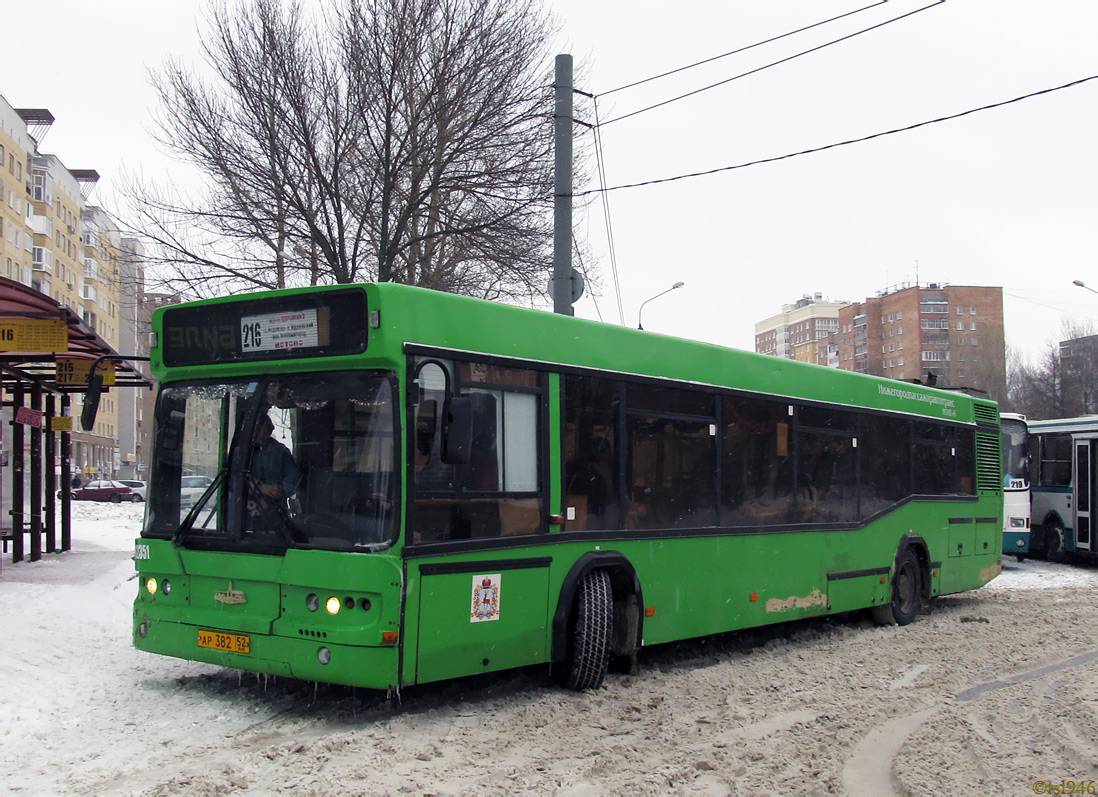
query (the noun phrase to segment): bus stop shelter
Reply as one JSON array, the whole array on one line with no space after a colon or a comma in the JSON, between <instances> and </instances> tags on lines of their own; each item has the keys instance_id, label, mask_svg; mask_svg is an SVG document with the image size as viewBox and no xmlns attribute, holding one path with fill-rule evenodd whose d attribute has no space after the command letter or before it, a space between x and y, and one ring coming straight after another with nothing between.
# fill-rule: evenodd
<instances>
[{"instance_id":1,"label":"bus stop shelter","mask_svg":"<svg viewBox=\"0 0 1098 797\"><path fill-rule=\"evenodd\" d=\"M62 552L71 549L70 489L62 489L58 500L58 484L68 487L71 477L71 438L75 421L71 414L71 395L86 391L90 365L102 356L120 356L71 309L14 280L0 278L0 415L7 427L4 431L5 448L0 454L0 506L4 507L0 528L4 554L11 545L12 562L40 560L43 552ZM149 387L149 380L121 357L114 364L114 387Z\"/></svg>"}]
</instances>

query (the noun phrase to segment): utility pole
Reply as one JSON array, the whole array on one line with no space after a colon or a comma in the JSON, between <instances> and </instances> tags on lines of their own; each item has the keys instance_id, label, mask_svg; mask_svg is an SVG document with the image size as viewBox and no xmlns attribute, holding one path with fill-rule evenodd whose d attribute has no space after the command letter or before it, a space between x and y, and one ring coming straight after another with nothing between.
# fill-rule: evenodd
<instances>
[{"instance_id":1,"label":"utility pole","mask_svg":"<svg viewBox=\"0 0 1098 797\"><path fill-rule=\"evenodd\" d=\"M555 314L574 315L572 304L578 296L572 287L577 275L573 272L571 255L572 213L572 172L573 148L572 144L573 106L573 61L571 55L561 54L555 57L555 110L554 115L555 159L554 188L554 243L552 289Z\"/></svg>"}]
</instances>

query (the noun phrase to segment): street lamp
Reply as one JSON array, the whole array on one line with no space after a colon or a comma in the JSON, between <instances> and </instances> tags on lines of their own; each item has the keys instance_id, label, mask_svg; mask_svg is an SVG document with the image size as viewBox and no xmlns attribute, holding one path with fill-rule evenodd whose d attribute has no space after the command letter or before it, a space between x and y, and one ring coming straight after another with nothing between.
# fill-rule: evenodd
<instances>
[{"instance_id":1,"label":"street lamp","mask_svg":"<svg viewBox=\"0 0 1098 797\"><path fill-rule=\"evenodd\" d=\"M642 302L638 311L638 330L643 330L641 319L643 308L647 303L674 290L684 286L684 282L680 281L674 284L669 288Z\"/></svg>"},{"instance_id":2,"label":"street lamp","mask_svg":"<svg viewBox=\"0 0 1098 797\"><path fill-rule=\"evenodd\" d=\"M1097 290L1086 285L1080 280L1076 279L1077 280L1073 280L1073 284L1077 286L1085 289L1098 294L1098 290Z\"/></svg>"}]
</instances>

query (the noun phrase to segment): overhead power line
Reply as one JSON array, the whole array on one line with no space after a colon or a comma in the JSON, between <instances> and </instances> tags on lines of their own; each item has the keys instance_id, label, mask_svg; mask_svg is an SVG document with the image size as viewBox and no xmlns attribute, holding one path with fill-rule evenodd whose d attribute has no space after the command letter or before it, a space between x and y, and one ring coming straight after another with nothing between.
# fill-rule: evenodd
<instances>
[{"instance_id":1,"label":"overhead power line","mask_svg":"<svg viewBox=\"0 0 1098 797\"><path fill-rule=\"evenodd\" d=\"M876 3L805 26L798 29L715 56L650 77L646 78L603 92L598 96L604 96L631 88L666 77L734 55L797 34L864 11L886 3L889 0L880 0Z\"/></svg>"},{"instance_id":2,"label":"overhead power line","mask_svg":"<svg viewBox=\"0 0 1098 797\"><path fill-rule=\"evenodd\" d=\"M699 94L726 84L823 49L877 29L944 3L947 0L936 0L936 2L893 18L786 57L773 62L723 80L718 82L614 118L602 123L603 126L635 116Z\"/></svg>"},{"instance_id":3,"label":"overhead power line","mask_svg":"<svg viewBox=\"0 0 1098 797\"><path fill-rule=\"evenodd\" d=\"M958 113L852 139L787 154L704 171L603 188L594 189L573 194L577 197L606 192L652 185L705 176L793 158L872 140L886 136L910 131L922 127L956 119L976 113L1005 106L1035 97L1074 87L1098 79L1098 75L1083 78L1060 86L1041 90L1007 100L971 109Z\"/></svg>"}]
</instances>

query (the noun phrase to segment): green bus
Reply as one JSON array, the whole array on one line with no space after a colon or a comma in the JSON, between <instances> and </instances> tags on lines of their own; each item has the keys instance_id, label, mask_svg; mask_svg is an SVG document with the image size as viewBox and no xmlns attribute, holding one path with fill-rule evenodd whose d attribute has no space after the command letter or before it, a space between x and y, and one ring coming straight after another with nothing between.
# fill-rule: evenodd
<instances>
[{"instance_id":1,"label":"green bus","mask_svg":"<svg viewBox=\"0 0 1098 797\"><path fill-rule=\"evenodd\" d=\"M867 609L882 623L909 624L931 597L980 587L1000 573L1003 505L999 417L996 404L979 398L557 315L390 283L285 290L163 307L153 315L152 369L159 384L146 518L134 554L140 582L133 612L134 643L140 650L256 672L385 690L509 668L548 664L558 682L573 689L598 688L608 671L631 671L640 647L797 619Z\"/></svg>"}]
</instances>

